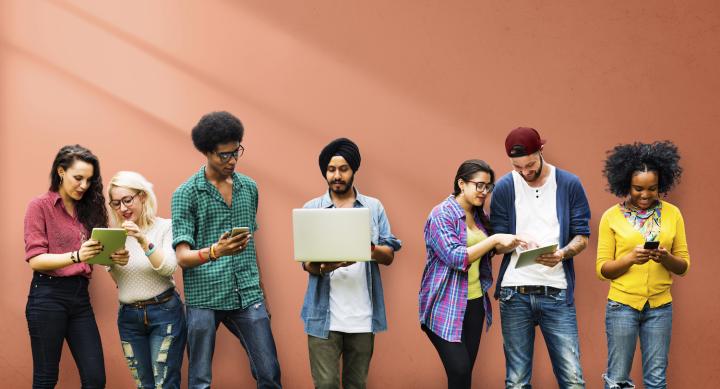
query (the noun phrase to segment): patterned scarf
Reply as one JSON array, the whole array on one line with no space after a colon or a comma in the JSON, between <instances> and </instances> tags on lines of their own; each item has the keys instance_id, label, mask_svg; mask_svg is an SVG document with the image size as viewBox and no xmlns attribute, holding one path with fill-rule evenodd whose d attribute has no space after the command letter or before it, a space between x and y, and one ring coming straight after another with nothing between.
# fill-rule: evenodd
<instances>
[{"instance_id":1,"label":"patterned scarf","mask_svg":"<svg viewBox=\"0 0 720 389\"><path fill-rule=\"evenodd\" d=\"M644 210L635 207L630 204L628 200L619 204L620 208L628 222L639 232L643 235L646 241L656 241L659 239L661 214L661 202L657 201L655 205Z\"/></svg>"}]
</instances>

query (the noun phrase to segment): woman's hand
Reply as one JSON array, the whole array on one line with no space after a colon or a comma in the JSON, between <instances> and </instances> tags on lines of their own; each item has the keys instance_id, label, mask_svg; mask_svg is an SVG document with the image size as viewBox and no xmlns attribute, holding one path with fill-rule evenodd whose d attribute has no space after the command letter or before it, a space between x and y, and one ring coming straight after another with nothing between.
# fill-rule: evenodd
<instances>
[{"instance_id":1,"label":"woman's hand","mask_svg":"<svg viewBox=\"0 0 720 389\"><path fill-rule=\"evenodd\" d=\"M658 263L662 263L667 260L671 256L670 252L666 249L662 247L657 248L659 249L653 250L647 250L650 252L649 255L650 259Z\"/></svg>"},{"instance_id":2,"label":"woman's hand","mask_svg":"<svg viewBox=\"0 0 720 389\"><path fill-rule=\"evenodd\" d=\"M517 247L520 246L524 247L527 246L527 242L515 235L509 234L494 234L492 236L495 242L495 250L501 253L506 253L513 250Z\"/></svg>"},{"instance_id":3,"label":"woman's hand","mask_svg":"<svg viewBox=\"0 0 720 389\"><path fill-rule=\"evenodd\" d=\"M128 236L134 237L145 251L147 251L148 245L147 239L145 235L141 231L137 224L131 221L127 220L122 223L121 227L126 231Z\"/></svg>"},{"instance_id":4,"label":"woman's hand","mask_svg":"<svg viewBox=\"0 0 720 389\"><path fill-rule=\"evenodd\" d=\"M128 263L129 259L129 251L124 248L116 251L110 256L111 259L115 265L125 266Z\"/></svg>"},{"instance_id":5,"label":"woman's hand","mask_svg":"<svg viewBox=\"0 0 720 389\"><path fill-rule=\"evenodd\" d=\"M78 251L78 258L81 262L85 262L90 259L93 258L102 252L103 248L100 242L95 240L88 240L83 243Z\"/></svg>"},{"instance_id":6,"label":"woman's hand","mask_svg":"<svg viewBox=\"0 0 720 389\"><path fill-rule=\"evenodd\" d=\"M640 265L644 264L651 259L651 252L656 250L650 250L644 249L643 245L637 245L633 250L627 257L627 259L631 265Z\"/></svg>"}]
</instances>

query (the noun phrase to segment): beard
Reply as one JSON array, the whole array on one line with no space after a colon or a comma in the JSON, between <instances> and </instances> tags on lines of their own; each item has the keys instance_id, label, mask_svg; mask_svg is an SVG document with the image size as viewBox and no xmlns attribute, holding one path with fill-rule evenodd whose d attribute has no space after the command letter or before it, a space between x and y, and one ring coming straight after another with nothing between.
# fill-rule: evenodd
<instances>
[{"instance_id":1,"label":"beard","mask_svg":"<svg viewBox=\"0 0 720 389\"><path fill-rule=\"evenodd\" d=\"M348 182L347 182L340 180L328 181L328 184L332 192L338 195L344 195L346 194L352 189L354 180L354 176L353 174ZM334 185L339 184L344 185L339 188L340 189L336 189L335 190Z\"/></svg>"},{"instance_id":2,"label":"beard","mask_svg":"<svg viewBox=\"0 0 720 389\"><path fill-rule=\"evenodd\" d=\"M521 174L521 175L526 182L533 182L537 180L540 176L542 174L542 170L544 165L544 160L541 154L540 157L540 166L538 170L530 177L529 178Z\"/></svg>"}]
</instances>

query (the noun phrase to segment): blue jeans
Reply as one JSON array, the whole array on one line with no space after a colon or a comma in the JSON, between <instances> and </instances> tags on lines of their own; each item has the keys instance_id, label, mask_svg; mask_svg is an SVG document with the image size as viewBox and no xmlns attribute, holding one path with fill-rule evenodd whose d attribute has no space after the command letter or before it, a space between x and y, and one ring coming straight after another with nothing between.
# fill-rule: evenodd
<instances>
[{"instance_id":1,"label":"blue jeans","mask_svg":"<svg viewBox=\"0 0 720 389\"><path fill-rule=\"evenodd\" d=\"M198 308L187 306L188 334L189 381L189 389L210 388L212 376L212 360L215 344L216 332L220 323L224 324L227 329L240 340L248 355L252 375L256 379L258 388L281 388L280 369L269 319L264 303L260 302L252 305L248 308L226 311Z\"/></svg>"},{"instance_id":2,"label":"blue jeans","mask_svg":"<svg viewBox=\"0 0 720 389\"><path fill-rule=\"evenodd\" d=\"M566 290L553 295L541 295L521 294L510 288L503 287L500 291L500 308L506 366L506 388L531 388L532 362L534 348L535 326L539 325L547 346L554 373L560 388L585 388L580 361L580 356L575 306L566 304Z\"/></svg>"},{"instance_id":3,"label":"blue jeans","mask_svg":"<svg viewBox=\"0 0 720 389\"><path fill-rule=\"evenodd\" d=\"M605 383L605 388L611 389L622 388L635 388L629 376L639 335L641 349L644 387L648 389L666 388L666 371L668 364L668 357L672 327L672 304L670 303L651 309L647 303L641 311L609 299L606 308L606 331L608 346L608 370L603 376Z\"/></svg>"},{"instance_id":4,"label":"blue jeans","mask_svg":"<svg viewBox=\"0 0 720 389\"><path fill-rule=\"evenodd\" d=\"M26 315L31 343L33 362L33 388L55 388L58 379L59 367L64 340L66 340L79 371L82 389L104 388L106 381L101 340L90 301L88 291L89 280L83 276L57 277L35 272L31 284L26 309ZM6 383L1 386L10 385Z\"/></svg>"},{"instance_id":5,"label":"blue jeans","mask_svg":"<svg viewBox=\"0 0 720 389\"><path fill-rule=\"evenodd\" d=\"M187 338L187 329L183 305L178 294L173 289L160 295L171 293L172 298L165 303L148 305L139 307L128 304L121 304L119 309L117 322L123 351L132 375L138 388L167 388L180 389L182 360Z\"/></svg>"}]
</instances>

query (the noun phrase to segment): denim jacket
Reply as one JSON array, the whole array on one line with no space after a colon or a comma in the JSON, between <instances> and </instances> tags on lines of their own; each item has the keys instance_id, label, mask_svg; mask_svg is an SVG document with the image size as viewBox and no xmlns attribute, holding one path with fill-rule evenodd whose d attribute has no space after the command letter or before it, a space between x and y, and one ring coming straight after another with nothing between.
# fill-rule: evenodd
<instances>
[{"instance_id":1,"label":"denim jacket","mask_svg":"<svg viewBox=\"0 0 720 389\"><path fill-rule=\"evenodd\" d=\"M315 275L308 273L308 285L301 313L306 333L313 336L327 339L329 335L330 319L330 307L329 303L330 291L330 277ZM362 195L355 188L356 198L353 208L369 208L371 212L372 236L372 244L392 247L395 252L401 248L401 241L392 235L389 222L381 202L377 199ZM387 325L383 291L379 267L375 261L369 261L365 267L368 291L372 307L372 332L374 333L387 330ZM330 208L334 207L328 191L325 194L306 203L303 208Z\"/></svg>"}]
</instances>

